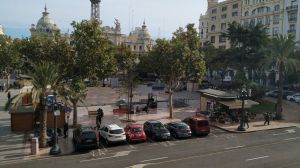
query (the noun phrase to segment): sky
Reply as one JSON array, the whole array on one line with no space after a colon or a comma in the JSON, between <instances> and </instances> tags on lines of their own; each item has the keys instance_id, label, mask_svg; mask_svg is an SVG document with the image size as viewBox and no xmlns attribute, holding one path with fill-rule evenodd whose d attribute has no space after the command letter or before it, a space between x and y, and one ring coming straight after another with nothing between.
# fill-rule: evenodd
<instances>
[{"instance_id":1,"label":"sky","mask_svg":"<svg viewBox=\"0 0 300 168\"><path fill-rule=\"evenodd\" d=\"M205 14L207 6L207 0L101 0L100 7L100 16L104 26L114 26L114 18L117 18L121 24L122 33L127 34L134 28L142 25L144 19L151 35L154 39L159 38L171 38L173 32L180 27L184 27L189 23L194 23L198 28L200 14ZM26 37L30 36L29 28L31 24L36 24L39 18L41 18L45 3L47 6L50 18L54 20L62 32L72 31L70 24L73 20L78 22L84 19L90 19L90 9L91 7L90 0L1 0L0 5L0 23L4 28L6 34L15 37Z\"/></svg>"}]
</instances>

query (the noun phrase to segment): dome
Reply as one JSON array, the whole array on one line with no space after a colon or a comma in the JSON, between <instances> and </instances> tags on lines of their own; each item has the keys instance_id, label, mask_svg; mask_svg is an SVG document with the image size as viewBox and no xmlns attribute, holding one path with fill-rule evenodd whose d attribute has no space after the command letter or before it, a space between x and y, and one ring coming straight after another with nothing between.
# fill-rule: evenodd
<instances>
[{"instance_id":1,"label":"dome","mask_svg":"<svg viewBox=\"0 0 300 168\"><path fill-rule=\"evenodd\" d=\"M51 33L52 33L59 30L57 26L53 20L47 16L50 14L47 12L47 8L45 5L45 12L44 10L43 15L38 21L36 27L36 31L40 32Z\"/></svg>"}]
</instances>

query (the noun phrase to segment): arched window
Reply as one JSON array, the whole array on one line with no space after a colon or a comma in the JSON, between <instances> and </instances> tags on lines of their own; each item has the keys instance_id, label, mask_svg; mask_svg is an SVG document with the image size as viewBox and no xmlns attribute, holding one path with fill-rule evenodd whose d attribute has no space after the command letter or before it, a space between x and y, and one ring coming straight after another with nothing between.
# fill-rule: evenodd
<instances>
[{"instance_id":1,"label":"arched window","mask_svg":"<svg viewBox=\"0 0 300 168\"><path fill-rule=\"evenodd\" d=\"M279 11L280 9L280 5L276 5L274 8L274 11Z\"/></svg>"},{"instance_id":2,"label":"arched window","mask_svg":"<svg viewBox=\"0 0 300 168\"><path fill-rule=\"evenodd\" d=\"M215 30L215 25L212 25L211 27L211 31L214 32Z\"/></svg>"},{"instance_id":3,"label":"arched window","mask_svg":"<svg viewBox=\"0 0 300 168\"><path fill-rule=\"evenodd\" d=\"M247 10L244 14L244 16L248 16L249 14L249 12Z\"/></svg>"}]
</instances>

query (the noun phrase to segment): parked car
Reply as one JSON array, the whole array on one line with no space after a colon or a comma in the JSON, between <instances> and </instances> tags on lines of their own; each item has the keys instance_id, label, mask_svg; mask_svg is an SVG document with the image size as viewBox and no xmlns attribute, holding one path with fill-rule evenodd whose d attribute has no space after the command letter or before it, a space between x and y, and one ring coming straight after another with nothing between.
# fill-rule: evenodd
<instances>
[{"instance_id":1,"label":"parked car","mask_svg":"<svg viewBox=\"0 0 300 168\"><path fill-rule=\"evenodd\" d=\"M155 120L149 120L144 123L144 131L148 137L154 140L169 140L170 138L170 133L166 127L159 121Z\"/></svg>"},{"instance_id":2,"label":"parked car","mask_svg":"<svg viewBox=\"0 0 300 168\"><path fill-rule=\"evenodd\" d=\"M290 96L295 94L295 92L291 91L283 91L283 99L287 99L287 96Z\"/></svg>"},{"instance_id":3,"label":"parked car","mask_svg":"<svg viewBox=\"0 0 300 168\"><path fill-rule=\"evenodd\" d=\"M191 130L190 128L186 123L182 122L173 122L166 124L166 127L169 131L172 136L176 138L186 138L191 137Z\"/></svg>"},{"instance_id":4,"label":"parked car","mask_svg":"<svg viewBox=\"0 0 300 168\"><path fill-rule=\"evenodd\" d=\"M193 134L198 135L208 135L210 132L210 126L208 121L205 117L201 117L201 116L199 117L189 117L184 119L183 122L184 122L189 125L191 130Z\"/></svg>"},{"instance_id":5,"label":"parked car","mask_svg":"<svg viewBox=\"0 0 300 168\"><path fill-rule=\"evenodd\" d=\"M97 131L94 128L90 127L86 127L79 125L78 127L73 130L73 141L75 146L75 150L77 151L81 149L87 149L94 148L98 148L99 144L99 135Z\"/></svg>"},{"instance_id":6,"label":"parked car","mask_svg":"<svg viewBox=\"0 0 300 168\"><path fill-rule=\"evenodd\" d=\"M300 97L295 97L295 102L300 104Z\"/></svg>"},{"instance_id":7,"label":"parked car","mask_svg":"<svg viewBox=\"0 0 300 168\"><path fill-rule=\"evenodd\" d=\"M119 126L115 124L109 124L111 125L106 125L100 129L100 134L101 138L103 138L107 146L108 145L112 143L123 142L127 141L126 140L126 136L124 130L124 129Z\"/></svg>"},{"instance_id":8,"label":"parked car","mask_svg":"<svg viewBox=\"0 0 300 168\"><path fill-rule=\"evenodd\" d=\"M266 94L264 95L271 97L278 97L278 90L274 90L266 92Z\"/></svg>"},{"instance_id":9,"label":"parked car","mask_svg":"<svg viewBox=\"0 0 300 168\"><path fill-rule=\"evenodd\" d=\"M296 96L297 97L300 97L300 93L295 93L297 94L289 95L287 96L287 100L291 101L295 101Z\"/></svg>"},{"instance_id":10,"label":"parked car","mask_svg":"<svg viewBox=\"0 0 300 168\"><path fill-rule=\"evenodd\" d=\"M138 141L146 141L147 139L147 137L144 131L143 130L143 125L139 124L130 124L128 125L124 128L127 141L129 142Z\"/></svg>"}]
</instances>

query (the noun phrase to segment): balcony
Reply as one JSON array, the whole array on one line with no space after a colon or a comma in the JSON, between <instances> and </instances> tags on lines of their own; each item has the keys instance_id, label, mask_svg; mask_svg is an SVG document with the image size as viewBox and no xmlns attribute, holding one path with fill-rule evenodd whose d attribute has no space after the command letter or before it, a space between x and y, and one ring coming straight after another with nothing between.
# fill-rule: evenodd
<instances>
[{"instance_id":1,"label":"balcony","mask_svg":"<svg viewBox=\"0 0 300 168\"><path fill-rule=\"evenodd\" d=\"M291 10L297 10L298 9L298 5L290 5L292 6L288 6L287 5L286 10L290 11Z\"/></svg>"},{"instance_id":2,"label":"balcony","mask_svg":"<svg viewBox=\"0 0 300 168\"><path fill-rule=\"evenodd\" d=\"M296 32L296 30L295 29L292 29L288 30L288 33L291 34L295 34Z\"/></svg>"},{"instance_id":3,"label":"balcony","mask_svg":"<svg viewBox=\"0 0 300 168\"><path fill-rule=\"evenodd\" d=\"M288 18L288 21L292 22L296 22L297 21L297 17L290 17L292 18Z\"/></svg>"}]
</instances>

